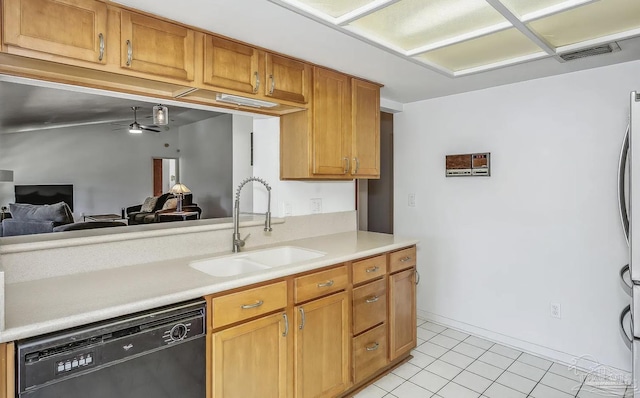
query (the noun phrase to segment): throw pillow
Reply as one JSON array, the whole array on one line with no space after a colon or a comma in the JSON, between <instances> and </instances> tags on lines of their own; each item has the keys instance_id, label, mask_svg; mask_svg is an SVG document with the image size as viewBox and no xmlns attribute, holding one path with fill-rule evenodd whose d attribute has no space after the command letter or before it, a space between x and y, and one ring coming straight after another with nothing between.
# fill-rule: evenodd
<instances>
[{"instance_id":1,"label":"throw pillow","mask_svg":"<svg viewBox=\"0 0 640 398\"><path fill-rule=\"evenodd\" d=\"M167 200L164 205L163 204L162 210L175 209L177 208L177 198L170 198L172 199L167 199Z\"/></svg>"},{"instance_id":2,"label":"throw pillow","mask_svg":"<svg viewBox=\"0 0 640 398\"><path fill-rule=\"evenodd\" d=\"M50 205L37 205L17 203L8 204L13 218L17 220L46 221L50 221L62 223L69 223L74 221L71 211L65 201Z\"/></svg>"},{"instance_id":3,"label":"throw pillow","mask_svg":"<svg viewBox=\"0 0 640 398\"><path fill-rule=\"evenodd\" d=\"M141 212L144 212L149 213L153 212L157 202L158 201L158 197L147 197L141 207Z\"/></svg>"}]
</instances>

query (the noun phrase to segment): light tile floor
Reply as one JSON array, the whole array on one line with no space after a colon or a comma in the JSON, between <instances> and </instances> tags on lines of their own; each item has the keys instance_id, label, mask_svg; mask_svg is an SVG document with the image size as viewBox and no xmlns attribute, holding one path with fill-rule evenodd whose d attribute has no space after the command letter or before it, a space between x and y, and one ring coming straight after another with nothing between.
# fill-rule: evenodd
<instances>
[{"instance_id":1,"label":"light tile floor","mask_svg":"<svg viewBox=\"0 0 640 398\"><path fill-rule=\"evenodd\" d=\"M586 398L633 397L631 388L624 385L611 387L605 390L592 387L585 382L586 374L570 370L568 366L557 363L433 323L418 319L418 347L412 352L413 358L355 396L355 398L546 398L567 398L571 397Z\"/></svg>"}]
</instances>

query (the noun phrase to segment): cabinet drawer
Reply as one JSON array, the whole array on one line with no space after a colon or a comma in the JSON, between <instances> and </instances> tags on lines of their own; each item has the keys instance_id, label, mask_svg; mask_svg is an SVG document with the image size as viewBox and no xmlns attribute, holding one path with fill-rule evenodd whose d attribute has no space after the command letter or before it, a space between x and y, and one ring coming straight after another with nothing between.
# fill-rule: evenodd
<instances>
[{"instance_id":1,"label":"cabinet drawer","mask_svg":"<svg viewBox=\"0 0 640 398\"><path fill-rule=\"evenodd\" d=\"M416 247L412 245L412 247L393 252L390 255L390 259L389 263L390 273L396 272L411 267L416 266Z\"/></svg>"},{"instance_id":2,"label":"cabinet drawer","mask_svg":"<svg viewBox=\"0 0 640 398\"><path fill-rule=\"evenodd\" d=\"M287 293L286 282L282 281L277 283L272 284L239 292L213 298L211 302L212 308L212 324L213 328L217 328L257 316L286 307L287 303Z\"/></svg>"},{"instance_id":3,"label":"cabinet drawer","mask_svg":"<svg viewBox=\"0 0 640 398\"><path fill-rule=\"evenodd\" d=\"M295 289L294 294L296 303L305 301L331 293L345 289L348 284L348 275L346 265L336 268L325 271L318 272L310 275L299 277L295 279Z\"/></svg>"},{"instance_id":4,"label":"cabinet drawer","mask_svg":"<svg viewBox=\"0 0 640 398\"><path fill-rule=\"evenodd\" d=\"M363 260L357 261L352 264L352 271L353 283L354 285L373 279L377 278L385 274L387 269L386 254L384 254L379 256Z\"/></svg>"},{"instance_id":5,"label":"cabinet drawer","mask_svg":"<svg viewBox=\"0 0 640 398\"><path fill-rule=\"evenodd\" d=\"M382 368L387 364L386 351L387 353L387 324L383 324L357 337L353 338L354 366L354 373L355 383L361 382Z\"/></svg>"},{"instance_id":6,"label":"cabinet drawer","mask_svg":"<svg viewBox=\"0 0 640 398\"><path fill-rule=\"evenodd\" d=\"M382 279L353 289L353 330L354 336L371 327L382 322L387 318L386 279Z\"/></svg>"}]
</instances>

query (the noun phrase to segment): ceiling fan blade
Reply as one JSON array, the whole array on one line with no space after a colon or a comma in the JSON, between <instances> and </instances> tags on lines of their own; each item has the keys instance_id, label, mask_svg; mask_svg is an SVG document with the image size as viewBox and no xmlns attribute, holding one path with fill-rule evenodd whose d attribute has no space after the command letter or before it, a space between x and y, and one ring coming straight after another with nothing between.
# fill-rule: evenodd
<instances>
[{"instance_id":1,"label":"ceiling fan blade","mask_svg":"<svg viewBox=\"0 0 640 398\"><path fill-rule=\"evenodd\" d=\"M161 131L159 130L158 130L150 128L143 126L141 126L141 129L145 131L148 131L158 133Z\"/></svg>"}]
</instances>

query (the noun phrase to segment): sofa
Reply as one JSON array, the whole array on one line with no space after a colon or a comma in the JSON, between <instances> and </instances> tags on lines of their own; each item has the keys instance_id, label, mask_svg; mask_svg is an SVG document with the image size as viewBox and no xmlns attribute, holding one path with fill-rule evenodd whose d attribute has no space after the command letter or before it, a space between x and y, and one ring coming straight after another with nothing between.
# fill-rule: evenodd
<instances>
[{"instance_id":1,"label":"sofa","mask_svg":"<svg viewBox=\"0 0 640 398\"><path fill-rule=\"evenodd\" d=\"M158 214L176 212L177 200L175 195L170 193L166 193L159 196L146 198L143 204L127 207L126 211L129 225L147 224L160 222ZM183 211L198 212L199 219L203 209L193 203L193 195L189 193L184 195L183 200Z\"/></svg>"},{"instance_id":2,"label":"sofa","mask_svg":"<svg viewBox=\"0 0 640 398\"><path fill-rule=\"evenodd\" d=\"M71 211L68 205L64 202L60 202L52 205L36 205L17 203L13 203L9 204L9 211L11 218L2 219L2 224L1 237L13 236L36 234L53 232L54 228L63 225L73 223L74 219Z\"/></svg>"},{"instance_id":3,"label":"sofa","mask_svg":"<svg viewBox=\"0 0 640 398\"><path fill-rule=\"evenodd\" d=\"M81 230L121 226L127 226L122 222L113 221L97 222L75 222L71 211L68 205L63 202L50 205L35 205L18 203L9 205L9 213L7 218L4 218L0 224L0 237L6 237L37 234Z\"/></svg>"}]
</instances>

